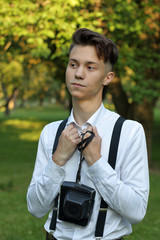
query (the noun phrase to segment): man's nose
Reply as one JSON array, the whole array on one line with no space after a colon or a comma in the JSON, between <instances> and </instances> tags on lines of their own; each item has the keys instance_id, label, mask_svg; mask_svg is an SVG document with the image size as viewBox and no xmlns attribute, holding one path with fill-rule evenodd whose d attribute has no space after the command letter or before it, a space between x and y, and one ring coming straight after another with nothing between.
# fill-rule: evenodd
<instances>
[{"instance_id":1,"label":"man's nose","mask_svg":"<svg viewBox=\"0 0 160 240\"><path fill-rule=\"evenodd\" d=\"M75 74L75 77L78 79L84 79L84 75L85 75L84 71L84 67L83 66L79 66Z\"/></svg>"}]
</instances>

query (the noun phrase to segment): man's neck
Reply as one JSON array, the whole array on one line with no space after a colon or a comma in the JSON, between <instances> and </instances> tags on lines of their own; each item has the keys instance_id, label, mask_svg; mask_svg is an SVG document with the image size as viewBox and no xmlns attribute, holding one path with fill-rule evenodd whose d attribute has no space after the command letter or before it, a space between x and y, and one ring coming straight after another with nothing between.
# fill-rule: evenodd
<instances>
[{"instance_id":1,"label":"man's neck","mask_svg":"<svg viewBox=\"0 0 160 240\"><path fill-rule=\"evenodd\" d=\"M75 120L80 126L84 124L99 108L101 106L102 102L99 102L95 103L95 104L90 101L72 101L73 109L73 113Z\"/></svg>"}]
</instances>

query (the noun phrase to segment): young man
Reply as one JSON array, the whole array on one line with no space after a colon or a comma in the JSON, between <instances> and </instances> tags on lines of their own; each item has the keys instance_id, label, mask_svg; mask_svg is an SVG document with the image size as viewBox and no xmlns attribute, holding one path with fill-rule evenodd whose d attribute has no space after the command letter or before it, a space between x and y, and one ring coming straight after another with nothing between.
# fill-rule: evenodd
<instances>
[{"instance_id":1,"label":"young man","mask_svg":"<svg viewBox=\"0 0 160 240\"><path fill-rule=\"evenodd\" d=\"M52 150L57 130L61 121L54 122L45 126L40 137L35 167L33 174L32 180L28 189L27 198L28 208L30 213L37 217L42 217L50 211L45 227L46 231L50 234L50 239L67 240L88 240L99 239L110 240L121 239L132 232L131 224L139 223L144 217L146 212L149 192L149 184L148 167L146 145L144 132L142 126L138 122L127 120L123 123L119 144L116 162L115 171L108 162L108 156L112 132L119 115L104 108L102 101L102 95L104 87L108 85L114 77L113 67L118 58L118 50L114 43L110 40L99 34L88 29L83 28L76 31L73 35L73 42L70 48L68 65L66 71L66 83L68 90L71 95L73 108L67 122L66 126L59 139L57 148L52 157ZM55 199L59 192L64 181L75 182L80 160L80 152L76 147L82 140L82 136L86 131L90 131L85 134L85 138L89 137L93 131L94 136L92 140L84 149L82 153L84 158L81 164L81 169L80 173L81 177L80 183L88 186L92 188L96 191L94 202L93 211L87 225L83 226L67 221L62 221L57 217L55 231L50 230L50 225ZM103 198L108 205L103 234L102 238L95 238L95 232L101 198Z\"/></svg>"}]
</instances>

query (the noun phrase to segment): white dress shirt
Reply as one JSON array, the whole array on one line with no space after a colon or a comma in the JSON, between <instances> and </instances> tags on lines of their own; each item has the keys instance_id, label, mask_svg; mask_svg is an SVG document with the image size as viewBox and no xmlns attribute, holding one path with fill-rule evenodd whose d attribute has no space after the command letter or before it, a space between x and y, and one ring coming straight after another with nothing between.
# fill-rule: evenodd
<instances>
[{"instance_id":1,"label":"white dress shirt","mask_svg":"<svg viewBox=\"0 0 160 240\"><path fill-rule=\"evenodd\" d=\"M45 224L46 231L51 233L59 240L91 240L95 239L95 230L96 222L99 210L101 197L108 203L108 208L104 230L104 236L100 239L109 240L116 239L129 234L132 232L131 224L136 224L144 218L146 212L149 192L149 184L148 163L145 137L143 128L141 124L135 121L130 120L126 120L123 125L119 145L115 170L107 163L111 137L114 125L119 116L118 114L108 110L102 105L83 126L79 127L74 118L72 111L67 124L74 123L79 132L91 125L97 127L97 130L102 139L101 152L101 158L90 167L85 160L82 162L81 175L81 183L96 189L96 196L92 216L87 226L81 226L71 223L61 221L57 218L56 230L52 232L49 228L52 215L52 209L54 205L54 200L58 193L61 185L63 181L75 181L79 163L80 153L77 149L72 156L63 167L56 165L52 160L52 150L55 137L60 121L53 122L45 126L40 136L36 160L33 175L27 194L27 199L28 209L30 213L39 218L44 216L50 211L48 218Z\"/></svg>"}]
</instances>

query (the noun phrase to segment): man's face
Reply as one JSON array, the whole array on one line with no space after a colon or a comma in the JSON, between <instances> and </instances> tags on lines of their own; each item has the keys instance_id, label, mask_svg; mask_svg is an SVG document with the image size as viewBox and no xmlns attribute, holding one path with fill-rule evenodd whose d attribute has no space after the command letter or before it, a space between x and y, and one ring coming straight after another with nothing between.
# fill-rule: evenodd
<instances>
[{"instance_id":1,"label":"man's face","mask_svg":"<svg viewBox=\"0 0 160 240\"><path fill-rule=\"evenodd\" d=\"M72 97L72 99L86 100L87 99L91 101L96 98L99 98L96 100L101 100L102 96L103 86L106 85L106 74L107 76L106 70L106 66L103 61L103 59L99 59L97 55L96 50L94 46L75 45L71 51L70 53L68 65L66 71L66 84L69 91Z\"/></svg>"}]
</instances>

